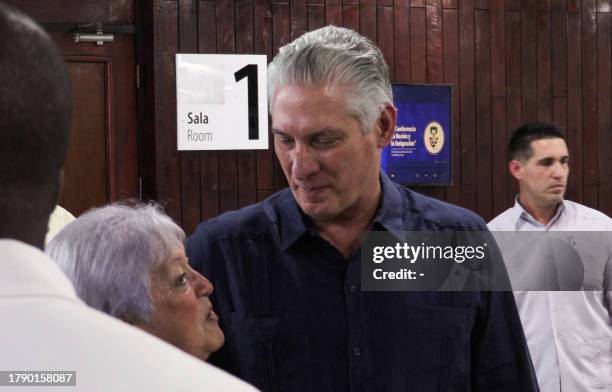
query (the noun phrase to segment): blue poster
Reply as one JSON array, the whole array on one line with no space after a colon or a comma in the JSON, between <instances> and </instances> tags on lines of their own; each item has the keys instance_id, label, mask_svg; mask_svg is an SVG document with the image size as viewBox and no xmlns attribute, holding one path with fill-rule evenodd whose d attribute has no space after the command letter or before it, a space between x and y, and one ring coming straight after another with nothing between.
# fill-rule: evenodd
<instances>
[{"instance_id":1,"label":"blue poster","mask_svg":"<svg viewBox=\"0 0 612 392\"><path fill-rule=\"evenodd\" d=\"M382 167L394 182L407 185L450 185L452 181L452 161L451 157L452 147L452 85L405 85L395 84L393 88L394 103L398 111L398 115L395 133L390 145L382 151Z\"/></svg>"}]
</instances>

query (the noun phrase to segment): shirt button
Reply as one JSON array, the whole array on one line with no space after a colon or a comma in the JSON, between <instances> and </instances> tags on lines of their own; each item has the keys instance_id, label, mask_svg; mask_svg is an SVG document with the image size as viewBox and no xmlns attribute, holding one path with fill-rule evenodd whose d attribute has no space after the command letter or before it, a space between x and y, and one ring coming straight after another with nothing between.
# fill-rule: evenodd
<instances>
[{"instance_id":1,"label":"shirt button","mask_svg":"<svg viewBox=\"0 0 612 392\"><path fill-rule=\"evenodd\" d=\"M350 285L349 288L349 292L351 293L355 293L359 290L358 289L357 285Z\"/></svg>"},{"instance_id":2,"label":"shirt button","mask_svg":"<svg viewBox=\"0 0 612 392\"><path fill-rule=\"evenodd\" d=\"M358 347L354 347L352 350L353 355L356 356L360 356L361 354L361 349Z\"/></svg>"}]
</instances>

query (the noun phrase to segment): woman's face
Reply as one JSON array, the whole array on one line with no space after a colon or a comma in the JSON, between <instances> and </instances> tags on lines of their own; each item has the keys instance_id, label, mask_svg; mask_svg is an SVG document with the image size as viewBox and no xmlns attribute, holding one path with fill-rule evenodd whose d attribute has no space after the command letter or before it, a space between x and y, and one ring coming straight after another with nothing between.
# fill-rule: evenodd
<instances>
[{"instance_id":1,"label":"woman's face","mask_svg":"<svg viewBox=\"0 0 612 392\"><path fill-rule=\"evenodd\" d=\"M150 273L150 292L154 309L151 319L148 323L136 323L137 326L189 353L204 360L213 352L219 349L224 344L224 335L219 326L217 316L213 311L209 296L214 291L211 282L190 267L185 254L184 248L181 244L172 253L171 257Z\"/></svg>"}]
</instances>

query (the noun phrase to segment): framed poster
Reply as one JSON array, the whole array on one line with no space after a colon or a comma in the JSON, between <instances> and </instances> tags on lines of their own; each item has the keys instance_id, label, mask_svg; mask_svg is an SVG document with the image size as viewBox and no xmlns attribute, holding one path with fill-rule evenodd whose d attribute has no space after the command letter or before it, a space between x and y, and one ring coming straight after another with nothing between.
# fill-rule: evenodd
<instances>
[{"instance_id":1,"label":"framed poster","mask_svg":"<svg viewBox=\"0 0 612 392\"><path fill-rule=\"evenodd\" d=\"M406 185L450 185L452 181L452 85L423 85L393 84L394 103L398 111L398 115L395 133L389 146L382 151L382 167L394 182Z\"/></svg>"}]
</instances>

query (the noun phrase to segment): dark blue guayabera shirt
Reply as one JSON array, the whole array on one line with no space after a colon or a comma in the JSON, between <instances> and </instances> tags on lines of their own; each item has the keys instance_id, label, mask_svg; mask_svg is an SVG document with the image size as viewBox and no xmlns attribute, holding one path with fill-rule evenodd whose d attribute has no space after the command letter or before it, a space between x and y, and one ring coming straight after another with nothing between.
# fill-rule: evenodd
<instances>
[{"instance_id":1,"label":"dark blue guayabera shirt","mask_svg":"<svg viewBox=\"0 0 612 392\"><path fill-rule=\"evenodd\" d=\"M186 243L187 254L193 267L213 282L215 289L212 300L226 337L225 346L211 357L209 361L265 391L373 391L488 391L538 391L512 292L365 292L360 290L360 251L355 252L348 260L336 249L310 229L308 218L302 213L289 190L285 188L262 202L202 223ZM472 212L420 195L391 182L385 174L381 172L382 200L374 219L374 229L394 232L424 230L487 230L484 221Z\"/></svg>"}]
</instances>

